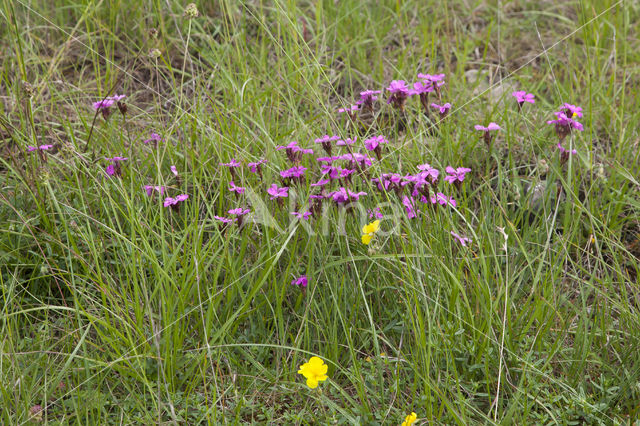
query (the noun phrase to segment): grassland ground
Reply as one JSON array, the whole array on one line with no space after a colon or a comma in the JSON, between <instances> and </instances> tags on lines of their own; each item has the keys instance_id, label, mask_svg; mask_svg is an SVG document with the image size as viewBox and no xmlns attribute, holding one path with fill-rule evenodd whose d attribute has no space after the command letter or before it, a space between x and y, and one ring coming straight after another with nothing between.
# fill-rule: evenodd
<instances>
[{"instance_id":1,"label":"grassland ground","mask_svg":"<svg viewBox=\"0 0 640 426\"><path fill-rule=\"evenodd\" d=\"M5 424L399 424L415 420L415 424L634 424L640 415L640 165L640 51L638 2L609 0L542 1L430 0L335 1L245 0L200 1L192 6L178 0L0 0L0 423ZM511 95L519 90L534 95L534 104Z\"/></svg>"}]
</instances>

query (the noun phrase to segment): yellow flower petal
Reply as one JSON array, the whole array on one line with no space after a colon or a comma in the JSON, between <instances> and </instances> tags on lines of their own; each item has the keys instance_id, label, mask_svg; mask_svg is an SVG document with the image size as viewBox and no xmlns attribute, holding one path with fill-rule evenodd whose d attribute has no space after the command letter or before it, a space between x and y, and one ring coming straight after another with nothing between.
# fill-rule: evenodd
<instances>
[{"instance_id":1,"label":"yellow flower petal","mask_svg":"<svg viewBox=\"0 0 640 426\"><path fill-rule=\"evenodd\" d=\"M376 220L376 221L370 223L364 226L362 229L363 234L369 234L374 233L378 231L380 227L380 220Z\"/></svg>"},{"instance_id":2,"label":"yellow flower petal","mask_svg":"<svg viewBox=\"0 0 640 426\"><path fill-rule=\"evenodd\" d=\"M373 237L373 234L365 234L367 235L362 235L362 243L366 245L369 245Z\"/></svg>"},{"instance_id":3,"label":"yellow flower petal","mask_svg":"<svg viewBox=\"0 0 640 426\"><path fill-rule=\"evenodd\" d=\"M410 426L417 420L417 416L415 412L413 412L407 416L401 426Z\"/></svg>"}]
</instances>

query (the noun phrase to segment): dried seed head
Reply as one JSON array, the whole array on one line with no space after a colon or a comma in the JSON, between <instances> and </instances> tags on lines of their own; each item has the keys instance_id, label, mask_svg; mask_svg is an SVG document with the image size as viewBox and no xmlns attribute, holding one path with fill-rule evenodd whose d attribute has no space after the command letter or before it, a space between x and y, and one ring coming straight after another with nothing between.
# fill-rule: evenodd
<instances>
[{"instance_id":1,"label":"dried seed head","mask_svg":"<svg viewBox=\"0 0 640 426\"><path fill-rule=\"evenodd\" d=\"M546 160L544 159L540 159L537 164L537 168L540 174L543 175L547 173L549 169L549 166Z\"/></svg>"},{"instance_id":2,"label":"dried seed head","mask_svg":"<svg viewBox=\"0 0 640 426\"><path fill-rule=\"evenodd\" d=\"M22 88L27 98L31 98L32 97L34 93L34 89L32 85L28 82L26 81L22 81Z\"/></svg>"},{"instance_id":3,"label":"dried seed head","mask_svg":"<svg viewBox=\"0 0 640 426\"><path fill-rule=\"evenodd\" d=\"M160 50L156 48L150 49L149 56L155 59L159 58L162 54Z\"/></svg>"},{"instance_id":4,"label":"dried seed head","mask_svg":"<svg viewBox=\"0 0 640 426\"><path fill-rule=\"evenodd\" d=\"M186 6L183 15L185 18L190 19L196 18L200 15L199 14L197 7L195 3L191 3Z\"/></svg>"}]
</instances>

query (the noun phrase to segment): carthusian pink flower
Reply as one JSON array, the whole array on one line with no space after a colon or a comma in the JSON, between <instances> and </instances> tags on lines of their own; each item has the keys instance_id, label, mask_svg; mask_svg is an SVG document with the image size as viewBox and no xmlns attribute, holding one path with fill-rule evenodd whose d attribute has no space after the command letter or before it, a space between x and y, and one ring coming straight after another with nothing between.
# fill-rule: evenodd
<instances>
[{"instance_id":1,"label":"carthusian pink flower","mask_svg":"<svg viewBox=\"0 0 640 426\"><path fill-rule=\"evenodd\" d=\"M162 141L163 140L161 136L158 133L152 132L150 135L149 139L144 140L143 142L146 144L153 144L154 146L158 144L157 143Z\"/></svg>"},{"instance_id":2,"label":"carthusian pink flower","mask_svg":"<svg viewBox=\"0 0 640 426\"><path fill-rule=\"evenodd\" d=\"M483 131L483 137L485 142L489 148L491 147L491 143L493 138L493 133L492 135L491 131L499 130L502 128L497 124L493 122L492 122L486 127L485 127L481 125L475 125L474 128L479 131Z\"/></svg>"},{"instance_id":3,"label":"carthusian pink flower","mask_svg":"<svg viewBox=\"0 0 640 426\"><path fill-rule=\"evenodd\" d=\"M308 220L309 218L312 214L310 211L305 211L307 212L291 212L291 215L295 216L297 218L303 220Z\"/></svg>"},{"instance_id":4,"label":"carthusian pink flower","mask_svg":"<svg viewBox=\"0 0 640 426\"><path fill-rule=\"evenodd\" d=\"M387 88L385 89L391 93L391 95L386 103L392 103L394 107L400 110L404 110L404 105L407 98L410 94L410 91L405 81L403 80L393 80Z\"/></svg>"},{"instance_id":5,"label":"carthusian pink flower","mask_svg":"<svg viewBox=\"0 0 640 426\"><path fill-rule=\"evenodd\" d=\"M101 112L105 110L107 110L113 105L115 101L108 97L100 101L93 103L93 107L96 111L100 111Z\"/></svg>"},{"instance_id":6,"label":"carthusian pink flower","mask_svg":"<svg viewBox=\"0 0 640 426\"><path fill-rule=\"evenodd\" d=\"M244 193L246 188L244 187L240 187L235 185L234 181L232 179L229 184L229 190L232 192L234 192L240 195Z\"/></svg>"},{"instance_id":7,"label":"carthusian pink flower","mask_svg":"<svg viewBox=\"0 0 640 426\"><path fill-rule=\"evenodd\" d=\"M383 219L384 216L383 215L381 212L381 208L379 207L377 207L373 209L369 209L367 212L370 219L376 218L377 219Z\"/></svg>"},{"instance_id":8,"label":"carthusian pink flower","mask_svg":"<svg viewBox=\"0 0 640 426\"><path fill-rule=\"evenodd\" d=\"M50 144L46 144L48 145L33 146L29 146L27 147L27 151L31 152L36 150L45 151L49 150L54 146Z\"/></svg>"},{"instance_id":9,"label":"carthusian pink flower","mask_svg":"<svg viewBox=\"0 0 640 426\"><path fill-rule=\"evenodd\" d=\"M272 200L278 198L283 198L288 197L288 193L289 187L279 187L275 184L273 184L268 188L267 193L271 196L270 199Z\"/></svg>"},{"instance_id":10,"label":"carthusian pink flower","mask_svg":"<svg viewBox=\"0 0 640 426\"><path fill-rule=\"evenodd\" d=\"M308 284L308 279L306 275L303 275L295 279L290 283L293 285L295 285L299 287L306 288Z\"/></svg>"},{"instance_id":11,"label":"carthusian pink flower","mask_svg":"<svg viewBox=\"0 0 640 426\"><path fill-rule=\"evenodd\" d=\"M468 246L466 245L472 241L469 238L465 237L463 237L453 231L450 231L451 235L464 247L464 246Z\"/></svg>"},{"instance_id":12,"label":"carthusian pink flower","mask_svg":"<svg viewBox=\"0 0 640 426\"><path fill-rule=\"evenodd\" d=\"M179 207L179 203L180 203L188 199L188 194L180 194L174 198L170 197L165 198L163 205L165 207L170 207L176 211Z\"/></svg>"},{"instance_id":13,"label":"carthusian pink flower","mask_svg":"<svg viewBox=\"0 0 640 426\"><path fill-rule=\"evenodd\" d=\"M249 209L245 209L241 207L238 208L229 210L228 209L228 213L237 217L237 222L239 227L241 227L243 223L244 216L248 214L250 211Z\"/></svg>"},{"instance_id":14,"label":"carthusian pink flower","mask_svg":"<svg viewBox=\"0 0 640 426\"><path fill-rule=\"evenodd\" d=\"M280 172L281 177L284 179L295 180L293 179L301 180L307 168L300 166L295 166L291 168Z\"/></svg>"},{"instance_id":15,"label":"carthusian pink flower","mask_svg":"<svg viewBox=\"0 0 640 426\"><path fill-rule=\"evenodd\" d=\"M237 220L236 218L231 219L226 217L222 217L220 216L214 215L214 219L222 223L223 224L228 224L234 222L238 221Z\"/></svg>"},{"instance_id":16,"label":"carthusian pink flower","mask_svg":"<svg viewBox=\"0 0 640 426\"><path fill-rule=\"evenodd\" d=\"M352 106L345 108L341 108L337 109L338 113L347 113L352 120L355 118L355 113L360 109L359 105L352 105Z\"/></svg>"},{"instance_id":17,"label":"carthusian pink flower","mask_svg":"<svg viewBox=\"0 0 640 426\"><path fill-rule=\"evenodd\" d=\"M560 152L560 161L561 165L562 165L568 161L570 155L574 155L578 154L576 149L568 150L564 148L561 144L562 143L557 143L557 147Z\"/></svg>"},{"instance_id":18,"label":"carthusian pink flower","mask_svg":"<svg viewBox=\"0 0 640 426\"><path fill-rule=\"evenodd\" d=\"M427 163L418 166L417 167L425 177L429 179L434 186L437 183L438 179L440 173L438 169L432 167Z\"/></svg>"},{"instance_id":19,"label":"carthusian pink flower","mask_svg":"<svg viewBox=\"0 0 640 426\"><path fill-rule=\"evenodd\" d=\"M574 119L583 117L582 108L568 103L564 103L561 108L562 111L570 118Z\"/></svg>"},{"instance_id":20,"label":"carthusian pink flower","mask_svg":"<svg viewBox=\"0 0 640 426\"><path fill-rule=\"evenodd\" d=\"M556 120L551 120L547 121L547 124L554 124L556 133L561 143L567 135L570 134L572 129L575 129L579 131L583 131L584 129L583 125L577 121L572 118L582 116L581 108L571 105L575 110L570 117L563 111L555 112Z\"/></svg>"},{"instance_id":21,"label":"carthusian pink flower","mask_svg":"<svg viewBox=\"0 0 640 426\"><path fill-rule=\"evenodd\" d=\"M115 95L110 97L107 97L97 102L93 103L93 109L102 114L106 120L111 113L110 108L115 102L123 116L126 112L126 105L122 102L121 102L125 95Z\"/></svg>"},{"instance_id":22,"label":"carthusian pink flower","mask_svg":"<svg viewBox=\"0 0 640 426\"><path fill-rule=\"evenodd\" d=\"M241 163L240 163L234 158L228 163L219 163L220 167L221 166L227 167L231 169L235 168L240 167Z\"/></svg>"},{"instance_id":23,"label":"carthusian pink flower","mask_svg":"<svg viewBox=\"0 0 640 426\"><path fill-rule=\"evenodd\" d=\"M319 187L324 186L329 183L330 183L330 180L324 179L320 179L318 182L310 184L310 187Z\"/></svg>"},{"instance_id":24,"label":"carthusian pink flower","mask_svg":"<svg viewBox=\"0 0 640 426\"><path fill-rule=\"evenodd\" d=\"M147 196L151 196L154 191L157 191L162 196L165 190L165 188L166 187L162 186L144 185L144 188L147 194Z\"/></svg>"},{"instance_id":25,"label":"carthusian pink flower","mask_svg":"<svg viewBox=\"0 0 640 426\"><path fill-rule=\"evenodd\" d=\"M315 143L320 143L325 151L329 155L331 155L332 147L332 142L340 140L339 136L335 136L324 135L323 137L315 139Z\"/></svg>"},{"instance_id":26,"label":"carthusian pink flower","mask_svg":"<svg viewBox=\"0 0 640 426\"><path fill-rule=\"evenodd\" d=\"M356 142L356 138L350 139L352 138L348 138L344 139L341 139L336 142L336 146L345 146L352 145Z\"/></svg>"},{"instance_id":27,"label":"carthusian pink flower","mask_svg":"<svg viewBox=\"0 0 640 426\"><path fill-rule=\"evenodd\" d=\"M535 96L532 94L525 91L514 91L512 94L513 97L515 97L520 107L526 102L533 104L535 103Z\"/></svg>"},{"instance_id":28,"label":"carthusian pink flower","mask_svg":"<svg viewBox=\"0 0 640 426\"><path fill-rule=\"evenodd\" d=\"M262 159L256 162L252 162L247 164L250 169L251 173L257 173L261 176L262 174L261 165L267 163L267 159Z\"/></svg>"},{"instance_id":29,"label":"carthusian pink flower","mask_svg":"<svg viewBox=\"0 0 640 426\"><path fill-rule=\"evenodd\" d=\"M382 92L379 90L368 90L360 92L360 97L359 104L370 109L373 109L373 103L379 98L376 95L380 94Z\"/></svg>"},{"instance_id":30,"label":"carthusian pink flower","mask_svg":"<svg viewBox=\"0 0 640 426\"><path fill-rule=\"evenodd\" d=\"M286 154L289 160L293 163L299 163L301 159L303 154L313 154L313 149L304 149L298 146L298 141L293 141L287 145L281 146L277 146L275 150L286 150Z\"/></svg>"},{"instance_id":31,"label":"carthusian pink flower","mask_svg":"<svg viewBox=\"0 0 640 426\"><path fill-rule=\"evenodd\" d=\"M417 217L417 211L415 207L415 203L414 199L406 196L404 196L402 200L402 204L404 205L407 215L408 218L411 219Z\"/></svg>"},{"instance_id":32,"label":"carthusian pink flower","mask_svg":"<svg viewBox=\"0 0 640 426\"><path fill-rule=\"evenodd\" d=\"M471 169L463 167L460 167L456 169L448 165L445 170L448 175L443 179L446 181L453 184L463 182L465 177L467 173L471 171Z\"/></svg>"},{"instance_id":33,"label":"carthusian pink flower","mask_svg":"<svg viewBox=\"0 0 640 426\"><path fill-rule=\"evenodd\" d=\"M439 111L440 117L442 119L444 119L447 115L451 107L451 104L447 102L443 105L439 105L435 103L432 103L431 106L432 107Z\"/></svg>"},{"instance_id":34,"label":"carthusian pink flower","mask_svg":"<svg viewBox=\"0 0 640 426\"><path fill-rule=\"evenodd\" d=\"M382 150L381 144L387 144L388 140L382 135L378 135L368 139L364 143L367 150L374 151L378 160L381 160L381 148Z\"/></svg>"},{"instance_id":35,"label":"carthusian pink flower","mask_svg":"<svg viewBox=\"0 0 640 426\"><path fill-rule=\"evenodd\" d=\"M105 156L105 160L109 161L113 164L108 165L105 170L109 176L113 176L120 177L122 174L121 162L128 160L129 159L125 157L115 156L117 157L107 158Z\"/></svg>"},{"instance_id":36,"label":"carthusian pink flower","mask_svg":"<svg viewBox=\"0 0 640 426\"><path fill-rule=\"evenodd\" d=\"M232 179L236 180L235 179L236 177L235 172L235 168L241 167L241 163L239 162L234 158L228 163L219 163L220 166L227 167L229 170L231 174Z\"/></svg>"}]
</instances>

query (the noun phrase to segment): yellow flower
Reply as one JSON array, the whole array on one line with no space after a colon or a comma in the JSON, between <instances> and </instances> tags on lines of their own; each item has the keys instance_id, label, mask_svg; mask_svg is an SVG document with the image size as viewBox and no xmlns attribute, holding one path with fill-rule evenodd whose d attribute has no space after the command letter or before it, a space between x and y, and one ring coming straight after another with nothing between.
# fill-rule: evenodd
<instances>
[{"instance_id":1,"label":"yellow flower","mask_svg":"<svg viewBox=\"0 0 640 426\"><path fill-rule=\"evenodd\" d=\"M370 244L371 241L376 232L378 232L380 228L380 220L376 220L376 221L370 223L366 225L362 228L362 233L365 235L362 235L362 243L366 245Z\"/></svg>"},{"instance_id":2,"label":"yellow flower","mask_svg":"<svg viewBox=\"0 0 640 426\"><path fill-rule=\"evenodd\" d=\"M401 426L409 426L413 424L417 419L417 416L415 412L413 412L407 416Z\"/></svg>"},{"instance_id":3,"label":"yellow flower","mask_svg":"<svg viewBox=\"0 0 640 426\"><path fill-rule=\"evenodd\" d=\"M316 388L320 382L325 380L329 377L326 374L328 370L328 367L321 358L315 356L310 358L308 362L303 364L299 367L298 374L302 374L307 380L307 386L312 389Z\"/></svg>"},{"instance_id":4,"label":"yellow flower","mask_svg":"<svg viewBox=\"0 0 640 426\"><path fill-rule=\"evenodd\" d=\"M370 234L374 233L378 231L380 227L380 220L376 220L376 221L370 223L364 226L362 230L363 234Z\"/></svg>"}]
</instances>

